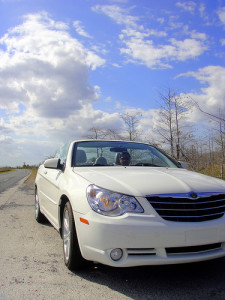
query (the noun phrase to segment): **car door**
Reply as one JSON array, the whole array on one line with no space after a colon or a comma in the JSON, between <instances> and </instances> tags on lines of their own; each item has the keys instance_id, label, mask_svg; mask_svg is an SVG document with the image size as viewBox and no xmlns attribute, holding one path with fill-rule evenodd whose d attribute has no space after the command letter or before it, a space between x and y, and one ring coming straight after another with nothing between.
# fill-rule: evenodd
<instances>
[{"instance_id":1,"label":"car door","mask_svg":"<svg viewBox=\"0 0 225 300\"><path fill-rule=\"evenodd\" d=\"M44 213L53 224L53 225L58 226L58 211L59 191L59 183L63 172L60 170L56 169L52 169L46 168L44 166L43 173L44 175L41 180L41 185L40 189L41 195L41 208Z\"/></svg>"},{"instance_id":2,"label":"car door","mask_svg":"<svg viewBox=\"0 0 225 300\"><path fill-rule=\"evenodd\" d=\"M58 216L58 212L60 196L61 196L59 188L59 184L64 174L64 172L63 171L58 169L46 168L43 165L43 175L41 181L41 193L42 195L41 208L44 213L55 227L58 227L59 223ZM56 156L55 158L59 158L61 163L61 164L65 164L69 146L70 145L66 144L57 151Z\"/></svg>"}]
</instances>

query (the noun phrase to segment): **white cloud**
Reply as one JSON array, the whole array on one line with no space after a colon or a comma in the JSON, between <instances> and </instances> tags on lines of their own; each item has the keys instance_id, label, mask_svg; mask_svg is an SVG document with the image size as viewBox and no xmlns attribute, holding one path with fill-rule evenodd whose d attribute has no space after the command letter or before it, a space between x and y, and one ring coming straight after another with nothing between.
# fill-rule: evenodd
<instances>
[{"instance_id":1,"label":"white cloud","mask_svg":"<svg viewBox=\"0 0 225 300\"><path fill-rule=\"evenodd\" d=\"M130 9L128 9L122 8L116 5L97 5L93 7L92 6L92 10L96 12L105 14L106 15L116 22L116 23L121 25L125 25L129 27L137 27L137 23L136 23L139 19L138 17L129 15L130 11Z\"/></svg>"},{"instance_id":2,"label":"white cloud","mask_svg":"<svg viewBox=\"0 0 225 300\"><path fill-rule=\"evenodd\" d=\"M199 8L200 16L203 17L205 16L205 4L204 3L200 3Z\"/></svg>"},{"instance_id":3,"label":"white cloud","mask_svg":"<svg viewBox=\"0 0 225 300\"><path fill-rule=\"evenodd\" d=\"M122 110L122 104L118 101L116 101L115 106L116 109L118 110Z\"/></svg>"},{"instance_id":4,"label":"white cloud","mask_svg":"<svg viewBox=\"0 0 225 300\"><path fill-rule=\"evenodd\" d=\"M94 69L104 64L105 61L93 52L84 48L82 44L70 36L67 24L56 22L49 18L47 14L43 13L42 14L30 15L26 16L24 23L10 30L0 41L1 45L7 50L2 50L0 54L1 63L0 70L0 108L6 108L12 111L19 103L25 105L27 109L34 115L42 117L57 117L64 118L82 107L82 105L96 100L96 95L94 89L88 84L89 68Z\"/></svg>"},{"instance_id":5,"label":"white cloud","mask_svg":"<svg viewBox=\"0 0 225 300\"><path fill-rule=\"evenodd\" d=\"M78 21L74 21L73 24L74 27L77 33L82 36L89 38L93 38L84 30L84 28L81 24L81 22L77 20Z\"/></svg>"},{"instance_id":6,"label":"white cloud","mask_svg":"<svg viewBox=\"0 0 225 300\"><path fill-rule=\"evenodd\" d=\"M12 138L10 136L0 135L0 144L4 142L6 144L11 144L12 140Z\"/></svg>"},{"instance_id":7,"label":"white cloud","mask_svg":"<svg viewBox=\"0 0 225 300\"><path fill-rule=\"evenodd\" d=\"M0 165L4 164L17 165L22 165L25 159L27 164L38 164L56 151L60 144L87 136L88 132L91 127L97 127L107 129L115 129L120 130L122 123L118 113L108 113L98 110L94 110L91 103L83 106L73 114L64 119L56 118L46 119L48 118L34 118L27 110L22 116L11 116L8 123L4 122L4 119L0 124L0 128L3 129L3 134L0 138L1 155L4 155L5 159ZM9 152L12 155L9 157Z\"/></svg>"},{"instance_id":8,"label":"white cloud","mask_svg":"<svg viewBox=\"0 0 225 300\"><path fill-rule=\"evenodd\" d=\"M162 37L166 37L167 35L168 34L164 31L159 31L152 29L151 30L147 29L138 30L131 28L127 28L123 30L122 30L120 35L120 39L122 39L126 37L133 37L141 39L144 39L150 36Z\"/></svg>"},{"instance_id":9,"label":"white cloud","mask_svg":"<svg viewBox=\"0 0 225 300\"><path fill-rule=\"evenodd\" d=\"M177 1L176 6L181 8L186 11L192 13L194 13L196 7L196 3L193 1L186 1L184 2L178 2Z\"/></svg>"},{"instance_id":10,"label":"white cloud","mask_svg":"<svg viewBox=\"0 0 225 300\"><path fill-rule=\"evenodd\" d=\"M225 46L225 39L221 39L220 41L222 46Z\"/></svg>"},{"instance_id":11,"label":"white cloud","mask_svg":"<svg viewBox=\"0 0 225 300\"><path fill-rule=\"evenodd\" d=\"M217 15L218 14L220 20L224 25L225 23L225 6L221 8L217 11Z\"/></svg>"},{"instance_id":12,"label":"white cloud","mask_svg":"<svg viewBox=\"0 0 225 300\"><path fill-rule=\"evenodd\" d=\"M225 68L220 66L209 66L202 68L195 72L190 72L183 74L178 75L183 76L193 77L198 80L203 87L201 89L201 93L192 93L186 94L187 98L192 99L198 103L201 109L212 114L218 115L219 110L224 111L225 107L225 88L224 84L225 80ZM202 121L202 119L206 117L197 110L194 110L189 116L189 121L197 122Z\"/></svg>"},{"instance_id":13,"label":"white cloud","mask_svg":"<svg viewBox=\"0 0 225 300\"><path fill-rule=\"evenodd\" d=\"M121 68L122 66L117 63L112 63L112 67L113 66L116 68Z\"/></svg>"},{"instance_id":14,"label":"white cloud","mask_svg":"<svg viewBox=\"0 0 225 300\"><path fill-rule=\"evenodd\" d=\"M188 26L184 26L184 33L191 37L193 39L205 41L207 40L207 35L204 33L197 32L196 30L189 30L189 27Z\"/></svg>"},{"instance_id":15,"label":"white cloud","mask_svg":"<svg viewBox=\"0 0 225 300\"><path fill-rule=\"evenodd\" d=\"M113 99L109 96L105 98L104 101L105 102L111 102L112 100Z\"/></svg>"},{"instance_id":16,"label":"white cloud","mask_svg":"<svg viewBox=\"0 0 225 300\"><path fill-rule=\"evenodd\" d=\"M177 60L184 61L191 58L194 58L202 54L207 48L200 40L192 39L185 39L181 41L178 41L174 39L171 39L171 44L174 48L171 55L172 55L172 58L175 59L177 58Z\"/></svg>"},{"instance_id":17,"label":"white cloud","mask_svg":"<svg viewBox=\"0 0 225 300\"><path fill-rule=\"evenodd\" d=\"M158 45L154 45L153 40L146 40L135 38L134 37L129 39L124 40L126 47L121 49L121 53L125 54L133 59L137 62L145 65L150 68L169 68L173 67L168 62L172 60L175 61L184 61L188 59L194 58L202 54L206 48L201 41L194 39L187 39L180 41L174 39L170 39L169 44Z\"/></svg>"},{"instance_id":18,"label":"white cloud","mask_svg":"<svg viewBox=\"0 0 225 300\"><path fill-rule=\"evenodd\" d=\"M161 24L163 24L165 22L165 18L161 17L160 17L156 19L158 20L157 21Z\"/></svg>"},{"instance_id":19,"label":"white cloud","mask_svg":"<svg viewBox=\"0 0 225 300\"><path fill-rule=\"evenodd\" d=\"M184 24L183 23L178 21L179 17L178 15L170 15L169 18L168 22L168 26L169 30L177 30L175 31L181 30L184 26Z\"/></svg>"},{"instance_id":20,"label":"white cloud","mask_svg":"<svg viewBox=\"0 0 225 300\"><path fill-rule=\"evenodd\" d=\"M0 109L3 113L0 119L1 139L1 153L8 157L8 161L15 165L23 163L22 159L27 158L27 163L38 163L38 159L44 160L48 155L52 154L53 149L57 149L59 143L78 138L87 133L88 129L96 124L100 124L105 128L119 122L116 114L108 114L101 111L95 111L91 105L98 99L101 87L91 86L89 82L90 70L103 66L106 62L92 50L87 49L76 39L69 34L69 25L61 22L56 22L44 13L26 16L22 24L10 29L0 40ZM13 154L10 158L8 153ZM5 159L4 164L8 163Z\"/></svg>"},{"instance_id":21,"label":"white cloud","mask_svg":"<svg viewBox=\"0 0 225 300\"><path fill-rule=\"evenodd\" d=\"M179 40L168 36L168 32L152 28L148 28L138 24L140 17L130 15L130 9L125 9L115 5L102 6L98 5L93 8L94 11L103 13L120 25L124 27L119 35L120 41L123 45L119 52L126 56L128 62L143 64L152 69L161 68L172 68L171 61L184 61L189 59L193 59L203 54L207 47L206 41L208 37L203 33L199 33L195 30L190 31L186 25L185 33L189 37ZM194 9L194 2L190 1L184 7L189 10ZM170 16L170 30L175 30L171 26L171 21L173 16ZM177 26L180 28L184 25L176 22L176 30ZM163 39L163 42L157 44L157 39ZM178 6L181 5L178 1Z\"/></svg>"},{"instance_id":22,"label":"white cloud","mask_svg":"<svg viewBox=\"0 0 225 300\"><path fill-rule=\"evenodd\" d=\"M22 166L24 162L29 165L38 164L45 160L50 156L54 155L56 150L60 145L60 143L55 141L42 141L35 139L17 138L13 138L9 136L0 136L0 140L1 154L3 154L4 160L1 161L0 166L11 166L13 167L18 166Z\"/></svg>"},{"instance_id":23,"label":"white cloud","mask_svg":"<svg viewBox=\"0 0 225 300\"><path fill-rule=\"evenodd\" d=\"M206 12L206 8L204 3L200 3L199 6L198 10L199 8L200 17L205 21L208 23L209 19L209 17Z\"/></svg>"}]
</instances>

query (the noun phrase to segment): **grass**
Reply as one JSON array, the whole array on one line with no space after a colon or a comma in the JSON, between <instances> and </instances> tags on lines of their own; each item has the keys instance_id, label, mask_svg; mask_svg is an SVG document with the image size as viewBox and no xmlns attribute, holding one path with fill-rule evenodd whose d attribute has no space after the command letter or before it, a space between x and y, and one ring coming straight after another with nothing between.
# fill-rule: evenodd
<instances>
[{"instance_id":1,"label":"grass","mask_svg":"<svg viewBox=\"0 0 225 300\"><path fill-rule=\"evenodd\" d=\"M37 168L33 168L29 170L31 171L31 172L30 176L26 179L25 184L26 184L31 187L34 187L34 183L36 176L37 172Z\"/></svg>"},{"instance_id":2,"label":"grass","mask_svg":"<svg viewBox=\"0 0 225 300\"><path fill-rule=\"evenodd\" d=\"M209 167L207 167L200 171L200 173L210 176L218 178L222 179L221 178L221 166L217 165L216 164L213 168L208 166ZM225 174L223 174L223 178L225 178Z\"/></svg>"},{"instance_id":3,"label":"grass","mask_svg":"<svg viewBox=\"0 0 225 300\"><path fill-rule=\"evenodd\" d=\"M7 168L0 168L0 174L8 172L15 171L15 169Z\"/></svg>"}]
</instances>

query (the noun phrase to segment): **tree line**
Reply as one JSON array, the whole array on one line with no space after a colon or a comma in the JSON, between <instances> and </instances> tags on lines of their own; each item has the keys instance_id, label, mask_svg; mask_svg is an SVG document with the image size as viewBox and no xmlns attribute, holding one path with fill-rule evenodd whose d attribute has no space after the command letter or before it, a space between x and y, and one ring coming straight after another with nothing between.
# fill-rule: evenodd
<instances>
[{"instance_id":1,"label":"tree line","mask_svg":"<svg viewBox=\"0 0 225 300\"><path fill-rule=\"evenodd\" d=\"M152 130L152 136L157 136L157 140L150 136L143 138L143 133L140 129L140 125L142 120L142 114L139 112L127 112L120 114L121 120L124 127L120 130L95 127L90 128L86 137L92 139L112 139L136 141L143 141L154 145L166 151L172 157L178 160L187 162L190 169L206 174L224 179L225 175L225 117L222 111L218 109L218 114L216 115L202 109L196 101L184 95L179 95L174 91L169 88L164 93L159 93L159 107L155 124ZM210 128L199 135L197 132L197 127L188 122L187 117L194 108L205 117L205 120L211 123Z\"/></svg>"}]
</instances>

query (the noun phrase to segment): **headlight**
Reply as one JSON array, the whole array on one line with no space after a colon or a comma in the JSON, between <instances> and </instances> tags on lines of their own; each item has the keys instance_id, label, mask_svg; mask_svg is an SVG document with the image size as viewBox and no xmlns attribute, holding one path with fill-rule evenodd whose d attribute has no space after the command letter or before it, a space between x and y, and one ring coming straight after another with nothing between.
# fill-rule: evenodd
<instances>
[{"instance_id":1,"label":"headlight","mask_svg":"<svg viewBox=\"0 0 225 300\"><path fill-rule=\"evenodd\" d=\"M90 185L87 189L87 198L92 209L98 213L103 215L110 216L118 216L124 214L128 212L137 213L142 213L144 210L135 198L131 196L125 195L107 190L101 188L94 185Z\"/></svg>"}]
</instances>

